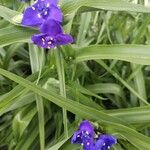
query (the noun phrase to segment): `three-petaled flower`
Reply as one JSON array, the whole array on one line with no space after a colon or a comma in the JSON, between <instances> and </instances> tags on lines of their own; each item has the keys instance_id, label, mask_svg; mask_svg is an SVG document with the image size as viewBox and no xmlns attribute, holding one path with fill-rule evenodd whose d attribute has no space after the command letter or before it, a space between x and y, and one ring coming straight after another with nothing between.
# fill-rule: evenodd
<instances>
[{"instance_id":1,"label":"three-petaled flower","mask_svg":"<svg viewBox=\"0 0 150 150\"><path fill-rule=\"evenodd\" d=\"M80 125L79 128L74 134L71 140L72 143L75 144L79 144L83 145L83 146L85 150L89 150L93 147L93 143L94 139L93 141L94 135L94 128L92 124L87 120L83 121Z\"/></svg>"},{"instance_id":2,"label":"three-petaled flower","mask_svg":"<svg viewBox=\"0 0 150 150\"><path fill-rule=\"evenodd\" d=\"M48 19L52 19L59 22L63 22L62 21L63 16L61 11L57 6L57 0L38 0L37 2L30 7L28 7L25 11L23 15L22 24L26 26L40 26L44 21Z\"/></svg>"},{"instance_id":3,"label":"three-petaled flower","mask_svg":"<svg viewBox=\"0 0 150 150\"><path fill-rule=\"evenodd\" d=\"M71 140L72 143L75 144L79 144L83 145L83 149L86 150L107 150L111 148L113 144L116 144L117 142L117 141L115 137L111 135L103 134L98 137L99 138L95 140L94 137L95 134L93 125L88 121L86 120L84 121L80 124L79 128L74 134Z\"/></svg>"},{"instance_id":4,"label":"three-petaled flower","mask_svg":"<svg viewBox=\"0 0 150 150\"><path fill-rule=\"evenodd\" d=\"M39 34L33 35L32 38L33 43L41 47L46 48L54 48L57 46L61 45L65 45L73 42L73 40L72 36L68 34L64 34L61 24L63 17L63 15L60 9L59 9L57 5L58 1L56 0L37 0L37 2L30 7L28 7L25 11L23 15L22 24L26 26L37 27L38 27L41 33Z\"/></svg>"},{"instance_id":5,"label":"three-petaled flower","mask_svg":"<svg viewBox=\"0 0 150 150\"><path fill-rule=\"evenodd\" d=\"M73 42L73 38L70 35L66 34L63 33L63 30L61 26L57 21L49 19L50 20L45 21L41 26L40 28L41 34L37 34L32 36L32 41L37 45L44 48L54 48L58 45L65 45Z\"/></svg>"}]
</instances>

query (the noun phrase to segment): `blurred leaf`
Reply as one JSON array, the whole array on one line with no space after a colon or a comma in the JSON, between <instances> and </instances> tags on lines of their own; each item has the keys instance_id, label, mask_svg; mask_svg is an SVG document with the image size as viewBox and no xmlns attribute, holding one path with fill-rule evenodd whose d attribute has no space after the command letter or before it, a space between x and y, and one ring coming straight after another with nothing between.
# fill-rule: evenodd
<instances>
[{"instance_id":1,"label":"blurred leaf","mask_svg":"<svg viewBox=\"0 0 150 150\"><path fill-rule=\"evenodd\" d=\"M10 22L15 24L14 20L13 20L15 16L19 15L20 13L16 11L10 9L1 5L0 6L0 17L2 17L6 20Z\"/></svg>"},{"instance_id":2,"label":"blurred leaf","mask_svg":"<svg viewBox=\"0 0 150 150\"><path fill-rule=\"evenodd\" d=\"M146 106L142 107L128 108L125 109L111 110L104 111L106 110L103 111L111 115L116 117L123 118L127 122L133 124L134 124L138 123L136 124L143 123L141 124L145 123L149 123L150 121L150 106Z\"/></svg>"},{"instance_id":3,"label":"blurred leaf","mask_svg":"<svg viewBox=\"0 0 150 150\"><path fill-rule=\"evenodd\" d=\"M140 12L145 13L150 13L150 9L139 4L133 4L133 3L122 0L115 0L111 1L111 5L110 2L110 0L87 0L89 1L85 0L69 0L71 1L66 1L62 7L63 12L67 15L68 14L70 14L82 7L86 7L85 10L84 9L81 11L86 11L101 10L106 10L123 11Z\"/></svg>"},{"instance_id":4,"label":"blurred leaf","mask_svg":"<svg viewBox=\"0 0 150 150\"><path fill-rule=\"evenodd\" d=\"M86 87L88 90L93 92L97 94L100 93L111 93L117 95L121 97L123 97L123 93L122 89L118 84L112 83L96 83L98 84L88 85Z\"/></svg>"},{"instance_id":5,"label":"blurred leaf","mask_svg":"<svg viewBox=\"0 0 150 150\"><path fill-rule=\"evenodd\" d=\"M11 26L6 28L0 29L0 47L3 47L14 43L21 42L29 42L32 40L30 40L32 35L38 32L36 31L38 30L26 28L24 27Z\"/></svg>"},{"instance_id":6,"label":"blurred leaf","mask_svg":"<svg viewBox=\"0 0 150 150\"><path fill-rule=\"evenodd\" d=\"M44 97L57 105L66 109L76 114L81 116L82 118L86 118L90 120L90 119L97 120L101 125L108 126L114 130L114 131L119 132L124 136L126 136L126 133L128 133L127 139L131 138L136 139L138 140L136 141L137 140L132 141L136 146L142 149L144 146L145 150L149 150L150 145L149 140L150 142L150 138L143 135L144 134L139 133L128 125L123 120L115 118L116 117L111 117L108 115L100 111L87 107L76 102L71 100L66 99L61 96L54 93L50 91L45 90L22 78L16 75L2 69L0 69L0 74L5 76L27 88ZM142 142L139 143L138 141L141 140L142 138Z\"/></svg>"},{"instance_id":7,"label":"blurred leaf","mask_svg":"<svg viewBox=\"0 0 150 150\"><path fill-rule=\"evenodd\" d=\"M16 140L18 141L19 139L22 135L25 130L36 113L38 111L34 108L36 107L31 107L34 105L32 105L28 107L24 109L23 109L16 114L13 121L13 132Z\"/></svg>"},{"instance_id":8,"label":"blurred leaf","mask_svg":"<svg viewBox=\"0 0 150 150\"><path fill-rule=\"evenodd\" d=\"M106 59L110 59L121 60L130 62L138 64L146 65L150 65L150 50L149 52L150 46L148 45L113 45L93 45L86 47L77 49L76 56L76 57L75 61L78 62L89 60Z\"/></svg>"}]
</instances>

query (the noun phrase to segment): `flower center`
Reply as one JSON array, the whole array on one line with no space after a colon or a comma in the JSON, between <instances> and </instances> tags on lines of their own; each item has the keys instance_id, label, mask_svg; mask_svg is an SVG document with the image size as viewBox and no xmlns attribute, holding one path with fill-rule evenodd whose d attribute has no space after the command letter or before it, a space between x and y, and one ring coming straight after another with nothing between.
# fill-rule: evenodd
<instances>
[{"instance_id":1,"label":"flower center","mask_svg":"<svg viewBox=\"0 0 150 150\"><path fill-rule=\"evenodd\" d=\"M36 7L32 7L32 9L37 11L38 13L38 17L41 18L41 17L45 19L47 19L48 16L50 11L50 7L49 9L50 4L48 3L46 4L42 2L43 3L38 4Z\"/></svg>"},{"instance_id":2,"label":"flower center","mask_svg":"<svg viewBox=\"0 0 150 150\"><path fill-rule=\"evenodd\" d=\"M44 37L41 39L43 44L43 45L47 45L48 48L51 48L55 46L55 39L53 37L47 36L45 37Z\"/></svg>"}]
</instances>

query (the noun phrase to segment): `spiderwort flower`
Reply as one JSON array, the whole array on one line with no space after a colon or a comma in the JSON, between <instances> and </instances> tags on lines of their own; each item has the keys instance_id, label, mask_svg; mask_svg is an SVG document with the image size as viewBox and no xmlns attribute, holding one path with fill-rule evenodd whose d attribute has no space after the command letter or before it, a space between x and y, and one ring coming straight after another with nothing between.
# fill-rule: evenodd
<instances>
[{"instance_id":1,"label":"spiderwort flower","mask_svg":"<svg viewBox=\"0 0 150 150\"><path fill-rule=\"evenodd\" d=\"M80 144L84 146L82 147L86 150L91 150L91 149L93 145L93 143L94 139L93 141L94 135L94 128L91 123L87 120L83 121L80 125L79 128L74 134L71 140L72 143L75 144Z\"/></svg>"},{"instance_id":2,"label":"spiderwort flower","mask_svg":"<svg viewBox=\"0 0 150 150\"><path fill-rule=\"evenodd\" d=\"M93 150L107 150L111 148L112 146L113 145L117 143L117 141L115 137L111 135L104 134L100 136L96 142L94 147Z\"/></svg>"},{"instance_id":3,"label":"spiderwort flower","mask_svg":"<svg viewBox=\"0 0 150 150\"><path fill-rule=\"evenodd\" d=\"M37 34L32 36L32 40L34 43L35 44L41 47L46 48L54 48L58 45L65 45L73 42L73 40L72 36L63 33L63 30L59 22L58 22L54 20L50 19L46 21L41 25L40 29L41 33L42 34Z\"/></svg>"},{"instance_id":4,"label":"spiderwort flower","mask_svg":"<svg viewBox=\"0 0 150 150\"><path fill-rule=\"evenodd\" d=\"M23 15L22 24L26 26L40 26L44 21L48 19L52 19L58 21L58 22L62 22L62 20L63 16L61 11L57 6L58 1L56 0L38 0L37 2L30 7L28 7L25 11Z\"/></svg>"},{"instance_id":5,"label":"spiderwort flower","mask_svg":"<svg viewBox=\"0 0 150 150\"><path fill-rule=\"evenodd\" d=\"M73 39L71 35L65 34L64 33L61 24L63 16L61 10L57 7L58 1L59 0L37 0L37 2L33 5L32 6L27 8L24 13L23 15L22 24L26 26L37 26L39 29L41 33L39 34L33 35L32 38L33 43L41 47L46 48L54 48L59 45L65 45L73 42Z\"/></svg>"},{"instance_id":6,"label":"spiderwort flower","mask_svg":"<svg viewBox=\"0 0 150 150\"><path fill-rule=\"evenodd\" d=\"M75 144L79 144L83 145L83 149L86 150L107 150L111 148L113 144L116 144L117 142L117 141L115 137L111 135L103 134L98 137L98 139L94 140L94 136L95 132L94 133L94 128L91 123L87 120L83 121L80 125L79 128L74 134L71 140L72 143Z\"/></svg>"}]
</instances>

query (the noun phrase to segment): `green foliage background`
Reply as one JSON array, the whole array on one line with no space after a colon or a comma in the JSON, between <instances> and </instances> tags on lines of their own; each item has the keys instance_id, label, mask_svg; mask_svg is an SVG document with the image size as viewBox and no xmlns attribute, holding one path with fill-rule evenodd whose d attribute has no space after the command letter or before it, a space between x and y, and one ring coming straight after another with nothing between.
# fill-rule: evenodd
<instances>
[{"instance_id":1,"label":"green foliage background","mask_svg":"<svg viewBox=\"0 0 150 150\"><path fill-rule=\"evenodd\" d=\"M94 123L102 132L115 135L118 139L118 144L113 147L114 150L150 150L150 108L149 104L150 98L150 44L150 7L144 6L147 0L132 0L128 1L120 0L59 0L60 6L64 14L64 20L63 25L66 33L70 33L74 37L75 41L72 45L63 46L53 50L44 50L32 44L31 40L31 36L38 32L37 29L24 27L20 23L23 11L30 3L21 3L16 0L0 0L0 98L0 149L5 150L40 150L78 150L83 148L78 145L71 145L70 138L82 119L88 119Z\"/></svg>"}]
</instances>

